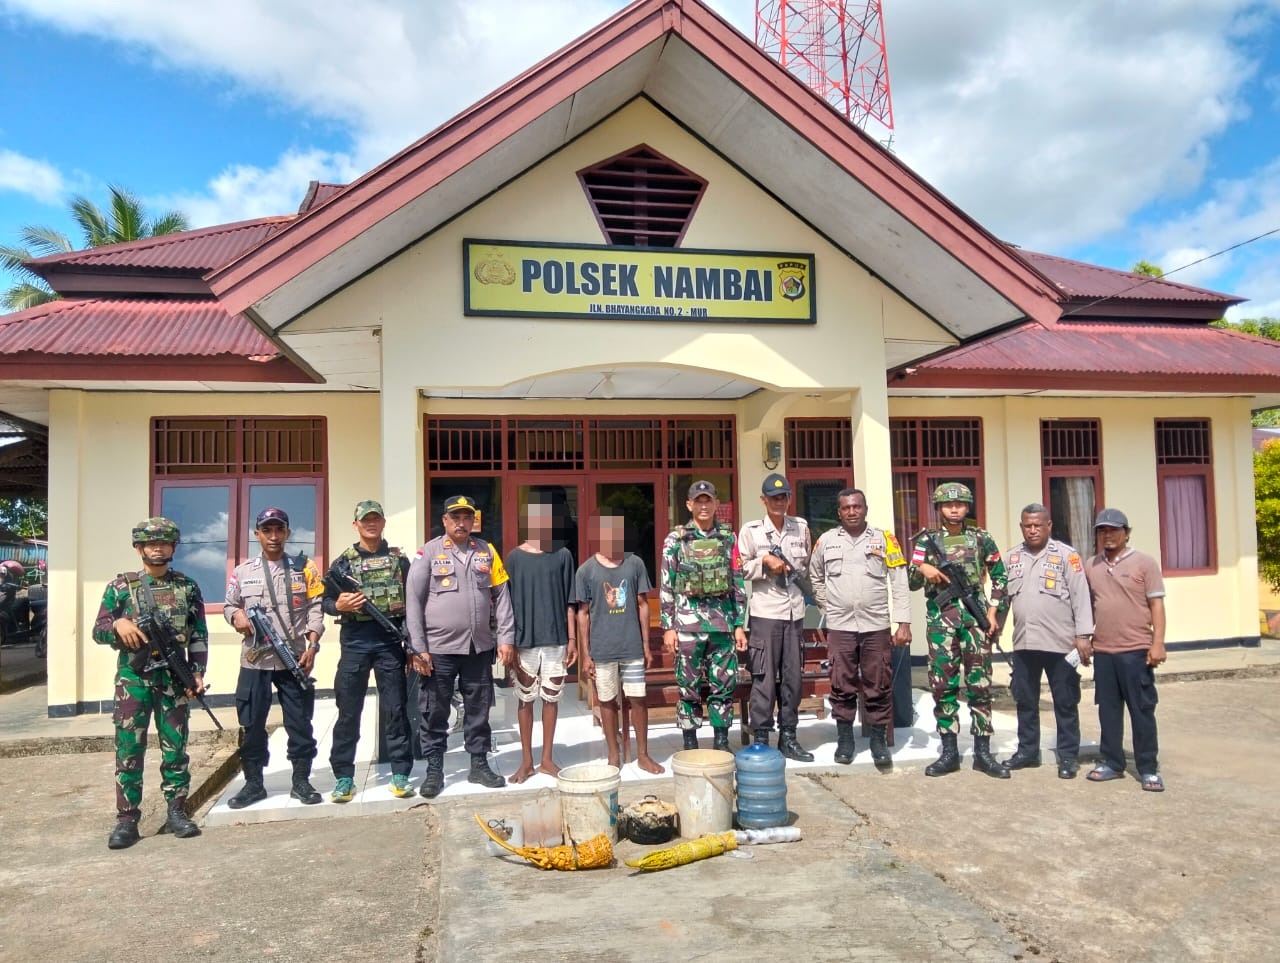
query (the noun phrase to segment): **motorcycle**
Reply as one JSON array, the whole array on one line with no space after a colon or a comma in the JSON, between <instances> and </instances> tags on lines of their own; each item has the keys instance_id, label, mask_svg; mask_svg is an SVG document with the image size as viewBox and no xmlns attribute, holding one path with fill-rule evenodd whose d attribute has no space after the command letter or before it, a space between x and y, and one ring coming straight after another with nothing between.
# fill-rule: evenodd
<instances>
[{"instance_id":1,"label":"motorcycle","mask_svg":"<svg viewBox=\"0 0 1280 963\"><path fill-rule=\"evenodd\" d=\"M24 589L25 571L21 564L11 560L0 563L0 644L7 645L11 644L34 643L36 658L45 658L47 654L47 587L39 583Z\"/></svg>"}]
</instances>

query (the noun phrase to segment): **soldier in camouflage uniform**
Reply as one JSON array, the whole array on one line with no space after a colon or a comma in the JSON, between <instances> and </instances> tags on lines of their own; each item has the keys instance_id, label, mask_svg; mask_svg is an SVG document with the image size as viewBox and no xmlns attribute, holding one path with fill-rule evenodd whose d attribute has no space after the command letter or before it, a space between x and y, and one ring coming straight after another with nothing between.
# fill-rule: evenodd
<instances>
[{"instance_id":1,"label":"soldier in camouflage uniform","mask_svg":"<svg viewBox=\"0 0 1280 963\"><path fill-rule=\"evenodd\" d=\"M148 639L135 622L135 616L158 610L169 617L186 646L198 692L204 692L203 676L207 662L208 638L202 595L196 582L170 567L180 536L178 527L166 518L153 516L133 528L133 544L142 561L142 570L121 574L106 587L93 632L94 641L118 649L113 720L115 725L117 824L108 837L109 849L123 849L137 843L145 752L150 721L154 713L161 749L162 792L168 802L167 829L180 839L200 835L199 829L186 813L185 806L190 780L186 748L189 716L188 699L197 692L178 689L164 660L153 653Z\"/></svg>"},{"instance_id":2,"label":"soldier in camouflage uniform","mask_svg":"<svg viewBox=\"0 0 1280 963\"><path fill-rule=\"evenodd\" d=\"M675 655L675 673L681 696L677 705L677 722L683 733L684 749L697 749L698 707L704 682L710 687L707 706L714 733L713 748L728 751L728 731L735 717L733 696L737 678L738 652L746 652L748 644L744 626L747 608L743 569L732 528L714 517L719 506L715 487L706 480L693 482L688 491L686 505L692 517L688 524L671 532L664 541L659 579L661 620L666 651Z\"/></svg>"},{"instance_id":3,"label":"soldier in camouflage uniform","mask_svg":"<svg viewBox=\"0 0 1280 963\"><path fill-rule=\"evenodd\" d=\"M1006 572L997 547L988 532L966 521L973 502L972 490L961 483L944 483L935 490L932 500L938 511L942 527L917 534L909 569L910 589L925 590L930 683L935 701L934 712L943 747L938 759L925 769L928 776L938 776L958 770L961 764L957 746L960 683L962 670L974 741L973 768L996 778L1009 778L1009 771L990 753L991 719L991 673L990 644L1000 629L997 614L1006 608ZM937 566L946 560L962 565L971 584L981 590L984 572L991 580L991 600L986 609L991 631L985 635L958 598L939 604L936 600L950 582Z\"/></svg>"}]
</instances>

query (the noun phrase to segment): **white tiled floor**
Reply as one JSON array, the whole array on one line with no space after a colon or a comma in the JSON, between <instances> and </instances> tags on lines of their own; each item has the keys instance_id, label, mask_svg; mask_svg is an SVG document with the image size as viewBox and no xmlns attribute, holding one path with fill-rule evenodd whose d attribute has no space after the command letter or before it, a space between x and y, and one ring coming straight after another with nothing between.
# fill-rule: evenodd
<instances>
[{"instance_id":1,"label":"white tiled floor","mask_svg":"<svg viewBox=\"0 0 1280 963\"><path fill-rule=\"evenodd\" d=\"M402 800L390 794L390 765L372 763L376 747L377 698L371 691L366 700L356 761L357 795L351 802L339 805L327 800L334 781L328 762L336 708L331 699L317 702L313 725L320 748L311 779L325 801L307 807L289 796L292 772L285 754L287 736L282 726L272 734L270 744L271 761L264 777L269 799L238 812L229 809L225 802L243 786L242 776L234 779L207 815L204 825L215 826L306 818L354 816L402 809L429 802L417 796ZM578 700L572 687L566 687L555 735L555 761L561 766L606 760L606 743L586 704ZM931 694L917 690L915 727L897 731L893 754L896 762L924 763L936 757L940 745L933 727ZM489 758L492 768L507 777L520 765L520 751L513 693L500 691L491 718L497 752ZM832 768L849 772L849 767L834 765L836 727L833 719L801 715L797 740L815 755L814 763L787 762L788 770ZM682 736L673 722L650 726L650 755L668 770L662 777L644 772L633 762L623 765L622 782L636 783L670 776L670 756L682 748ZM470 762L459 733L451 734L445 761L446 786L439 798L508 791L487 789L465 781ZM1016 748L1016 721L1011 714L996 712L993 750L1003 759ZM853 769L872 767L868 745L859 728ZM556 787L555 778L537 773L517 788L524 790ZM533 750L536 762L541 750L541 724L535 722ZM710 748L712 731L705 723L699 733L702 748ZM417 761L413 775L414 789L425 773L425 763ZM736 722L731 734L731 748L740 749L739 730ZM967 754L972 744L967 732L960 737L961 750ZM1052 745L1052 729L1043 734L1045 745ZM967 709L961 708L962 726L967 728Z\"/></svg>"}]
</instances>

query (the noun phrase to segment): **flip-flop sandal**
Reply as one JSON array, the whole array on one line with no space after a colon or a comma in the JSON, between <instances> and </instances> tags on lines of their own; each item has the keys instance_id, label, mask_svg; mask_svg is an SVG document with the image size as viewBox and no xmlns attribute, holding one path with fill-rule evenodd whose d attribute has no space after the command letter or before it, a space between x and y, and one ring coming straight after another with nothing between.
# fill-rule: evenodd
<instances>
[{"instance_id":1,"label":"flip-flop sandal","mask_svg":"<svg viewBox=\"0 0 1280 963\"><path fill-rule=\"evenodd\" d=\"M1142 789L1149 792L1163 792L1165 788L1161 776L1157 774L1144 774L1140 778Z\"/></svg>"},{"instance_id":2,"label":"flip-flop sandal","mask_svg":"<svg viewBox=\"0 0 1280 963\"><path fill-rule=\"evenodd\" d=\"M1123 778L1123 773L1115 770L1104 764L1096 767L1088 773L1086 778L1090 781L1100 782L1105 781L1109 781Z\"/></svg>"}]
</instances>

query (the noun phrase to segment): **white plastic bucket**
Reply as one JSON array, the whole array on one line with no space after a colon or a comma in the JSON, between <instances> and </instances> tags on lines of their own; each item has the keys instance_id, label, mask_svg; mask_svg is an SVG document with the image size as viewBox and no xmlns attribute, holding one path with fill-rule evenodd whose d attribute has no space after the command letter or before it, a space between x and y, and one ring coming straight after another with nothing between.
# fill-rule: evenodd
<instances>
[{"instance_id":1,"label":"white plastic bucket","mask_svg":"<svg viewBox=\"0 0 1280 963\"><path fill-rule=\"evenodd\" d=\"M675 802L679 815L679 831L681 838L695 838L710 833L722 833L732 829L734 805L734 776L736 764L733 754L725 751L697 749L678 751L672 757Z\"/></svg>"},{"instance_id":2,"label":"white plastic bucket","mask_svg":"<svg viewBox=\"0 0 1280 963\"><path fill-rule=\"evenodd\" d=\"M602 834L616 842L619 816L618 795L621 779L618 767L600 763L590 763L567 767L561 770L557 778L565 838L565 842L581 843Z\"/></svg>"}]
</instances>

